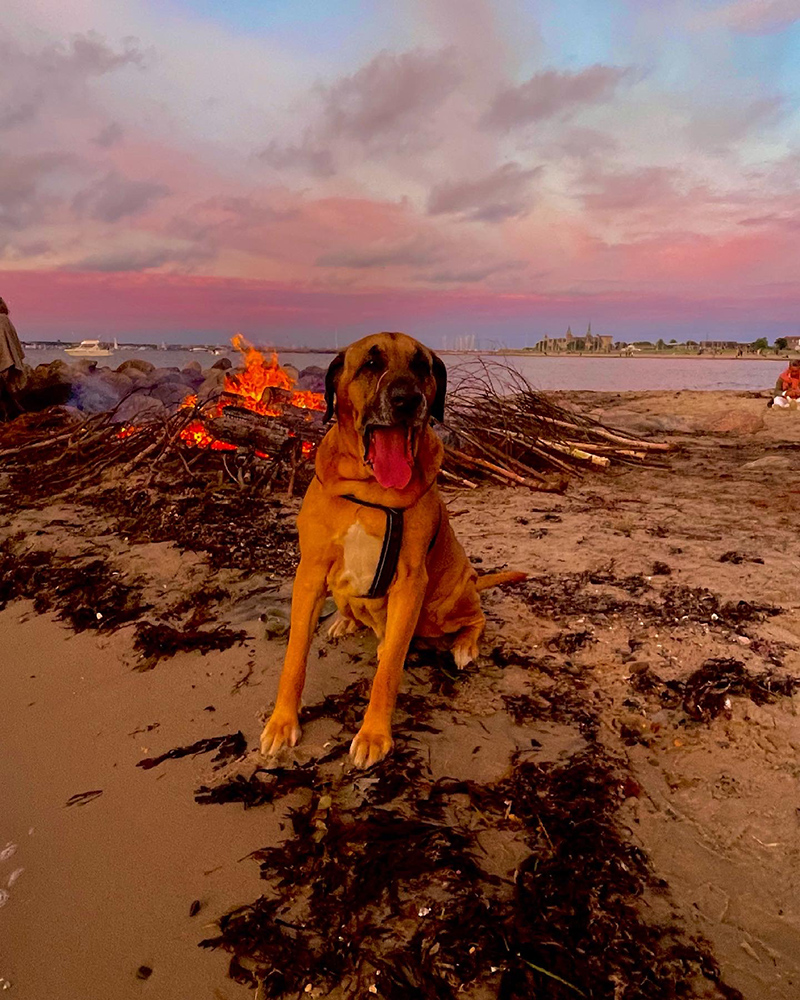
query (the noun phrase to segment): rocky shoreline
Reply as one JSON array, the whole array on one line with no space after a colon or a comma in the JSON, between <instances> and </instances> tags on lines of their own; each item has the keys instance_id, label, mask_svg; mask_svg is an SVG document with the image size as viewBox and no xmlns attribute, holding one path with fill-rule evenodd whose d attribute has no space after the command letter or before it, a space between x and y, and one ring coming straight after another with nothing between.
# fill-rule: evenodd
<instances>
[{"instance_id":1,"label":"rocky shoreline","mask_svg":"<svg viewBox=\"0 0 800 1000\"><path fill-rule=\"evenodd\" d=\"M115 368L99 366L97 360L86 358L71 362L57 360L31 368L26 365L17 390L20 403L26 411L37 411L56 405L72 407L85 415L116 410L113 422L126 423L141 419L154 419L174 413L188 395L196 395L200 404L215 397L223 390L226 372L236 370L229 359L225 358L204 369L198 361L191 361L183 367L157 367L145 359L129 358ZM288 368L290 375L296 379L296 388L316 392L324 391L324 369L312 365L300 371Z\"/></svg>"}]
</instances>

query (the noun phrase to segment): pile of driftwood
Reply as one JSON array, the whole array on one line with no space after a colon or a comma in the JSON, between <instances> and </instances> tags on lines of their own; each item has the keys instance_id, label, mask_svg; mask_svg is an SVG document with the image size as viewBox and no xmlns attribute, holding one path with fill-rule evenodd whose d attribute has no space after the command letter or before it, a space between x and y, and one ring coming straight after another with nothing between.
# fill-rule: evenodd
<instances>
[{"instance_id":1,"label":"pile of driftwood","mask_svg":"<svg viewBox=\"0 0 800 1000\"><path fill-rule=\"evenodd\" d=\"M117 409L85 417L63 406L24 416L0 429L0 462L7 474L4 487L29 496L54 496L87 486L111 471L124 477L144 470L146 485L157 476L185 473L197 478L212 477L264 492L280 489L292 496L313 475L313 453L326 430L320 411L285 405L266 417L234 404L222 407L212 398L130 426L118 422ZM592 469L605 469L613 462L653 466L653 456L668 451L669 445L636 439L559 405L535 389L513 368L498 362L475 361L451 370L445 425L437 428L445 443L442 485L475 489L482 480L548 491L563 491L571 477Z\"/></svg>"},{"instance_id":2,"label":"pile of driftwood","mask_svg":"<svg viewBox=\"0 0 800 1000\"><path fill-rule=\"evenodd\" d=\"M556 403L544 393L535 390L516 369L502 362L484 359L476 359L455 367L450 373L451 390L448 397L446 419L444 480L475 489L478 480L488 479L499 483L521 485L537 490L562 491L571 477L592 469L606 469L613 463L662 467L653 457L670 449L668 444L642 440L604 426L599 422Z\"/></svg>"}]
</instances>

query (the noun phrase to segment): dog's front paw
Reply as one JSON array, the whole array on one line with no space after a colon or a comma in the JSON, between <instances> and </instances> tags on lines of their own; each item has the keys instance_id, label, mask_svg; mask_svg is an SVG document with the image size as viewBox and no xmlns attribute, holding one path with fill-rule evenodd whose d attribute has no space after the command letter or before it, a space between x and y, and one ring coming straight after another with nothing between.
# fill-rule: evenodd
<instances>
[{"instance_id":1,"label":"dog's front paw","mask_svg":"<svg viewBox=\"0 0 800 1000\"><path fill-rule=\"evenodd\" d=\"M267 723L261 735L260 744L261 753L265 756L275 754L285 745L293 748L300 739L301 731L296 713L290 713L282 712L276 709Z\"/></svg>"},{"instance_id":2,"label":"dog's front paw","mask_svg":"<svg viewBox=\"0 0 800 1000\"><path fill-rule=\"evenodd\" d=\"M393 742L390 732L372 729L368 729L365 724L353 740L350 749L350 755L356 767L368 767L382 760L389 752L393 746Z\"/></svg>"}]
</instances>

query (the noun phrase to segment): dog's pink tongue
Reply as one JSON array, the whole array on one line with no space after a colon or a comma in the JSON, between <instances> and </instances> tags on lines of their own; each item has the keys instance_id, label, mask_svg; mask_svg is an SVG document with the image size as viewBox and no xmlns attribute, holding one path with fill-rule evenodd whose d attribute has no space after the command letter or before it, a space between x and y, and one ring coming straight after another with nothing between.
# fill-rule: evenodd
<instances>
[{"instance_id":1,"label":"dog's pink tongue","mask_svg":"<svg viewBox=\"0 0 800 1000\"><path fill-rule=\"evenodd\" d=\"M399 427L373 429L370 440L369 456L375 476L383 488L404 488L410 480L412 473L412 462L408 453L406 433L405 429Z\"/></svg>"}]
</instances>

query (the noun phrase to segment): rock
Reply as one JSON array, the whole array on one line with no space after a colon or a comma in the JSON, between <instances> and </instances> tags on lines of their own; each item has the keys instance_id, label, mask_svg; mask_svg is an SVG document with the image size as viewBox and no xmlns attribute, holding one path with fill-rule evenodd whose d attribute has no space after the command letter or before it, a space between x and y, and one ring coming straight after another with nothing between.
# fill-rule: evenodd
<instances>
[{"instance_id":1,"label":"rock","mask_svg":"<svg viewBox=\"0 0 800 1000\"><path fill-rule=\"evenodd\" d=\"M159 400L169 408L176 408L185 398L189 393L187 385L182 381L170 379L166 379L149 388L149 395L154 398Z\"/></svg>"},{"instance_id":2,"label":"rock","mask_svg":"<svg viewBox=\"0 0 800 1000\"><path fill-rule=\"evenodd\" d=\"M198 361L192 360L186 364L182 370L182 373L185 374L189 373L202 375L202 367Z\"/></svg>"},{"instance_id":3,"label":"rock","mask_svg":"<svg viewBox=\"0 0 800 1000\"><path fill-rule=\"evenodd\" d=\"M129 372L132 370L146 374L155 370L155 365L150 362L143 359L134 358L123 361L115 370L119 373Z\"/></svg>"},{"instance_id":4,"label":"rock","mask_svg":"<svg viewBox=\"0 0 800 1000\"><path fill-rule=\"evenodd\" d=\"M218 368L215 365L206 375L203 381L197 390L198 401L203 402L214 396L219 395L224 388L225 378L225 370Z\"/></svg>"},{"instance_id":5,"label":"rock","mask_svg":"<svg viewBox=\"0 0 800 1000\"><path fill-rule=\"evenodd\" d=\"M706 422L703 429L712 433L740 434L744 435L756 433L764 428L765 422L762 413L754 413L748 410L739 410L731 409L720 415L715 415Z\"/></svg>"},{"instance_id":6,"label":"rock","mask_svg":"<svg viewBox=\"0 0 800 1000\"><path fill-rule=\"evenodd\" d=\"M267 638L277 638L288 634L290 625L290 618L288 612L281 608L275 607L271 607L261 615L261 619L265 626L265 630Z\"/></svg>"},{"instance_id":7,"label":"rock","mask_svg":"<svg viewBox=\"0 0 800 1000\"><path fill-rule=\"evenodd\" d=\"M167 408L161 400L150 395L142 393L134 393L121 402L114 416L114 422L123 424L152 422L168 414Z\"/></svg>"},{"instance_id":8,"label":"rock","mask_svg":"<svg viewBox=\"0 0 800 1000\"><path fill-rule=\"evenodd\" d=\"M89 374L97 370L98 364L97 359L81 358L71 364L70 367L73 371L82 374Z\"/></svg>"},{"instance_id":9,"label":"rock","mask_svg":"<svg viewBox=\"0 0 800 1000\"><path fill-rule=\"evenodd\" d=\"M112 409L133 387L133 381L122 373L107 370L103 372L91 372L77 378L72 384L70 402L78 407L83 413L99 413Z\"/></svg>"},{"instance_id":10,"label":"rock","mask_svg":"<svg viewBox=\"0 0 800 1000\"><path fill-rule=\"evenodd\" d=\"M226 371L232 367L232 362L227 358L222 358L213 365L212 364L212 368L217 370Z\"/></svg>"},{"instance_id":11,"label":"rock","mask_svg":"<svg viewBox=\"0 0 800 1000\"><path fill-rule=\"evenodd\" d=\"M697 432L697 425L693 418L671 414L649 414L617 409L608 411L606 417L609 426L629 433L645 435L652 434L692 434Z\"/></svg>"},{"instance_id":12,"label":"rock","mask_svg":"<svg viewBox=\"0 0 800 1000\"><path fill-rule=\"evenodd\" d=\"M310 366L300 371L297 381L296 388L300 390L323 393L325 389L325 380L326 372L323 368L316 366Z\"/></svg>"},{"instance_id":13,"label":"rock","mask_svg":"<svg viewBox=\"0 0 800 1000\"><path fill-rule=\"evenodd\" d=\"M776 454L774 455L768 455L744 464L741 468L750 469L774 469L778 470L787 469L795 469L797 465L797 457L786 454Z\"/></svg>"}]
</instances>

